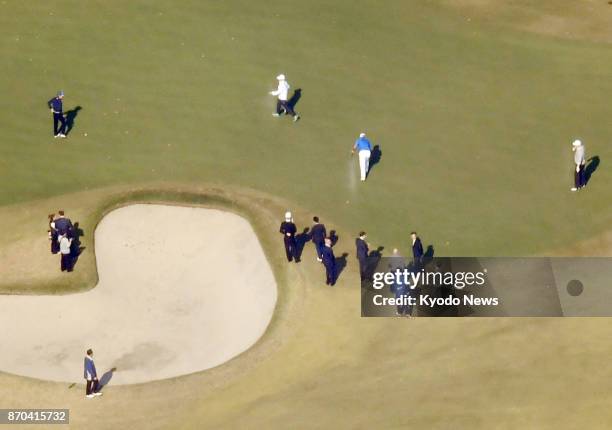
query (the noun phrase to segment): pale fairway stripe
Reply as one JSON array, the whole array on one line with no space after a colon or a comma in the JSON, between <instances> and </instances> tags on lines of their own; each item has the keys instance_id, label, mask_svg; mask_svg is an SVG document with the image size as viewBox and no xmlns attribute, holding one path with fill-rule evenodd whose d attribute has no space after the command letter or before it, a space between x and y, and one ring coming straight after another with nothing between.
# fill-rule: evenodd
<instances>
[{"instance_id":1,"label":"pale fairway stripe","mask_svg":"<svg viewBox=\"0 0 612 430\"><path fill-rule=\"evenodd\" d=\"M112 385L138 383L192 373L219 365L249 348L262 336L271 320L277 297L276 284L270 267L252 227L243 217L227 212L210 209L138 204L118 209L108 214L99 224L94 235L100 282L92 291L64 296L0 296L0 345L0 371L49 380L72 382L82 380L84 351L90 347L94 349L99 376L112 367L118 368L110 381Z\"/></svg>"}]
</instances>

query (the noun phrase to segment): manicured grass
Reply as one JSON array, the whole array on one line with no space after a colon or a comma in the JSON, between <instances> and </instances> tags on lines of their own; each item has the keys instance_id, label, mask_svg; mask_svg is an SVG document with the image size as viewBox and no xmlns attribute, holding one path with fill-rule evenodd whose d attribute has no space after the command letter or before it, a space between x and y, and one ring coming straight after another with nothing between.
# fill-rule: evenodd
<instances>
[{"instance_id":1,"label":"manicured grass","mask_svg":"<svg viewBox=\"0 0 612 430\"><path fill-rule=\"evenodd\" d=\"M416 229L439 254L513 255L544 252L600 234L612 221L609 190L612 175L605 165L612 157L609 131L612 53L607 46L504 31L435 7L411 2L319 2L275 2L264 5L248 2L103 2L9 2L2 4L0 52L6 60L0 80L6 105L1 136L0 205L103 186L156 180L195 183L205 182L246 186L276 194L344 224L348 231L369 230L371 242L407 248L409 230ZM577 195L568 193L572 181L570 141L577 136L586 142L588 155L599 155L601 162L588 191ZM274 87L276 74L282 71L303 95L297 107L303 118L298 124L271 117L274 101L266 92ZM66 108L81 106L70 138L56 145L50 135L51 119L44 103L60 88L67 92ZM384 154L366 184L357 184L356 162L348 154L356 135L365 129Z\"/></svg>"}]
</instances>

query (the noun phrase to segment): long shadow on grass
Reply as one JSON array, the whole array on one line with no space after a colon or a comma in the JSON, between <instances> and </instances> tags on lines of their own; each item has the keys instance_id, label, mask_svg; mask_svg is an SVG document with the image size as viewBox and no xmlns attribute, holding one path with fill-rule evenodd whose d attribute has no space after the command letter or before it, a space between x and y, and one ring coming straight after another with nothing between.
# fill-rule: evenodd
<instances>
[{"instance_id":1,"label":"long shadow on grass","mask_svg":"<svg viewBox=\"0 0 612 430\"><path fill-rule=\"evenodd\" d=\"M366 177L369 177L374 166L378 164L380 161L382 157L382 152L380 148L380 145L375 145L372 150L371 153L369 163L368 171Z\"/></svg>"},{"instance_id":2,"label":"long shadow on grass","mask_svg":"<svg viewBox=\"0 0 612 430\"><path fill-rule=\"evenodd\" d=\"M303 89L299 88L295 90L293 95L292 96L288 101L288 104L293 110L299 101L302 95L302 90Z\"/></svg>"},{"instance_id":3,"label":"long shadow on grass","mask_svg":"<svg viewBox=\"0 0 612 430\"><path fill-rule=\"evenodd\" d=\"M73 109L65 112L66 123L66 127L65 134L67 135L70 133L74 126L75 120L79 112L82 108L81 106L77 106Z\"/></svg>"},{"instance_id":4,"label":"long shadow on grass","mask_svg":"<svg viewBox=\"0 0 612 430\"><path fill-rule=\"evenodd\" d=\"M81 239L84 235L84 231L79 227L79 222L75 222L73 228L73 239L71 245L70 251L72 258L72 269L77 263L80 255L85 248L84 246L81 246Z\"/></svg>"},{"instance_id":5,"label":"long shadow on grass","mask_svg":"<svg viewBox=\"0 0 612 430\"><path fill-rule=\"evenodd\" d=\"M295 236L296 242L296 261L300 261L305 245L310 239L309 228L307 227L303 229L302 233L300 233Z\"/></svg>"},{"instance_id":6,"label":"long shadow on grass","mask_svg":"<svg viewBox=\"0 0 612 430\"><path fill-rule=\"evenodd\" d=\"M342 272L346 266L347 264L347 258L349 254L345 252L340 257L336 257L335 261L336 265L336 280L338 280L339 279Z\"/></svg>"},{"instance_id":7,"label":"long shadow on grass","mask_svg":"<svg viewBox=\"0 0 612 430\"><path fill-rule=\"evenodd\" d=\"M595 155L589 159L585 169L585 176L586 184L588 184L593 174L597 169L600 163L600 159L599 156Z\"/></svg>"}]
</instances>

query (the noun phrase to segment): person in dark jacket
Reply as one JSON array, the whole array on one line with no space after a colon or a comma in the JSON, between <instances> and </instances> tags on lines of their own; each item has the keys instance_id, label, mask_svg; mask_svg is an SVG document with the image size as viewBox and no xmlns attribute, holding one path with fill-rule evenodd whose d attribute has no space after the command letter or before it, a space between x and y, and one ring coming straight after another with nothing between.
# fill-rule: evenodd
<instances>
[{"instance_id":1,"label":"person in dark jacket","mask_svg":"<svg viewBox=\"0 0 612 430\"><path fill-rule=\"evenodd\" d=\"M92 349L88 349L85 356L84 361L84 378L86 381L86 397L89 398L102 395L99 391L99 383L96 369L93 358L93 353Z\"/></svg>"},{"instance_id":2,"label":"person in dark jacket","mask_svg":"<svg viewBox=\"0 0 612 430\"><path fill-rule=\"evenodd\" d=\"M325 245L325 239L327 235L326 229L324 224L320 223L318 216L313 217L314 224L311 230L311 237L316 249L317 255L317 259L320 263L322 260L322 252Z\"/></svg>"},{"instance_id":3,"label":"person in dark jacket","mask_svg":"<svg viewBox=\"0 0 612 430\"><path fill-rule=\"evenodd\" d=\"M50 249L52 254L56 254L60 251L58 233L55 227L54 219L56 214L48 214L49 223L49 227L48 234L50 242Z\"/></svg>"},{"instance_id":4,"label":"person in dark jacket","mask_svg":"<svg viewBox=\"0 0 612 430\"><path fill-rule=\"evenodd\" d=\"M368 268L368 260L369 250L368 243L364 240L367 238L366 233L363 231L359 233L359 237L355 240L356 246L356 256L358 260L360 269L360 276L362 282L367 280L368 276L367 272Z\"/></svg>"},{"instance_id":5,"label":"person in dark jacket","mask_svg":"<svg viewBox=\"0 0 612 430\"><path fill-rule=\"evenodd\" d=\"M48 101L48 105L53 115L53 122L54 138L65 138L66 126L66 121L64 117L63 110L63 104L64 92L60 90L57 94L57 96ZM58 123L62 124L58 128Z\"/></svg>"},{"instance_id":6,"label":"person in dark jacket","mask_svg":"<svg viewBox=\"0 0 612 430\"><path fill-rule=\"evenodd\" d=\"M297 264L300 260L297 254L296 234L297 230L296 226L293 221L292 215L290 211L285 212L285 221L281 223L279 231L283 234L284 238L284 242L287 259L290 262L294 260Z\"/></svg>"},{"instance_id":7,"label":"person in dark jacket","mask_svg":"<svg viewBox=\"0 0 612 430\"><path fill-rule=\"evenodd\" d=\"M58 235L64 235L70 238L74 237L73 236L73 226L71 220L65 216L65 212L62 210L58 210L58 217L54 221L54 227L57 231Z\"/></svg>"},{"instance_id":8,"label":"person in dark jacket","mask_svg":"<svg viewBox=\"0 0 612 430\"><path fill-rule=\"evenodd\" d=\"M422 262L424 253L422 244L420 239L417 234L414 230L411 234L413 258L414 265L416 270L420 269Z\"/></svg>"},{"instance_id":9,"label":"person in dark jacket","mask_svg":"<svg viewBox=\"0 0 612 430\"><path fill-rule=\"evenodd\" d=\"M336 279L337 274L335 257L332 248L332 242L330 238L324 238L324 244L321 255L322 256L322 260L326 270L326 284L331 286L335 285Z\"/></svg>"}]
</instances>

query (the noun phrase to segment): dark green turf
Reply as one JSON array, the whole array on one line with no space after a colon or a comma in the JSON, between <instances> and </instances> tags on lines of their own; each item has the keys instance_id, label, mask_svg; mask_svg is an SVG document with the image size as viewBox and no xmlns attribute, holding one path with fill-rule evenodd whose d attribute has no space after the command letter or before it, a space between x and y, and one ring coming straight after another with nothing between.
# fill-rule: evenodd
<instances>
[{"instance_id":1,"label":"dark green turf","mask_svg":"<svg viewBox=\"0 0 612 430\"><path fill-rule=\"evenodd\" d=\"M612 222L610 150L612 108L610 104L612 55L609 45L563 40L489 27L423 2L281 1L263 3L250 1L112 1L0 2L2 114L0 118L0 205L112 184L160 180L239 184L277 194L328 216L349 230L368 230L372 244L408 248L408 232L418 229L426 245L433 244L438 254L529 254L570 245L608 229ZM572 161L570 143L576 136L585 140L588 155L599 155L601 162L586 193L570 194ZM268 95L279 72L287 74L291 86L304 90L296 109L303 115L300 123L270 117L275 100ZM81 106L71 137L55 146L46 101L60 88L66 92L65 109ZM348 157L353 140L363 129L382 148L382 158L366 184L359 184L356 162Z\"/></svg>"}]
</instances>

